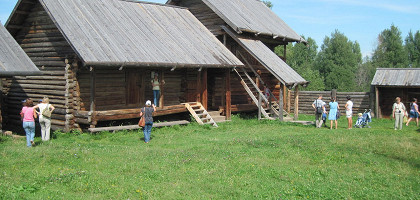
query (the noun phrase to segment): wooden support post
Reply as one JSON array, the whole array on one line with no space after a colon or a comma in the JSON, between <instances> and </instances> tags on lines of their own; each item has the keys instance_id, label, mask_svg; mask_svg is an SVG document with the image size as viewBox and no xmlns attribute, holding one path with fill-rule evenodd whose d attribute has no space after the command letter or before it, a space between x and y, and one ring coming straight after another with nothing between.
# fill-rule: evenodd
<instances>
[{"instance_id":1,"label":"wooden support post","mask_svg":"<svg viewBox=\"0 0 420 200\"><path fill-rule=\"evenodd\" d=\"M279 107L279 119L280 121L284 121L283 116L283 112L284 108L283 107L284 102L283 93L283 88L281 87L281 83L278 84L280 84L279 93L279 103L278 101Z\"/></svg>"},{"instance_id":2,"label":"wooden support post","mask_svg":"<svg viewBox=\"0 0 420 200\"><path fill-rule=\"evenodd\" d=\"M262 104L262 97L261 93L258 93L258 120L261 120Z\"/></svg>"},{"instance_id":3,"label":"wooden support post","mask_svg":"<svg viewBox=\"0 0 420 200\"><path fill-rule=\"evenodd\" d=\"M196 96L196 102L201 102L201 88L202 90L201 85L201 71L198 71L197 76L197 81Z\"/></svg>"},{"instance_id":4,"label":"wooden support post","mask_svg":"<svg viewBox=\"0 0 420 200\"><path fill-rule=\"evenodd\" d=\"M375 87L375 113L377 118L381 118L382 117L379 109L379 92L378 87Z\"/></svg>"},{"instance_id":5,"label":"wooden support post","mask_svg":"<svg viewBox=\"0 0 420 200\"><path fill-rule=\"evenodd\" d=\"M282 88L283 92L283 108L285 111L287 107L286 103L287 105L287 89L286 85L283 85L283 90Z\"/></svg>"},{"instance_id":6,"label":"wooden support post","mask_svg":"<svg viewBox=\"0 0 420 200\"><path fill-rule=\"evenodd\" d=\"M225 97L226 95L226 104L225 108L226 116L226 120L230 120L231 118L231 91L230 74L230 68L226 69L226 85L225 83L226 92Z\"/></svg>"},{"instance_id":7,"label":"wooden support post","mask_svg":"<svg viewBox=\"0 0 420 200\"><path fill-rule=\"evenodd\" d=\"M287 105L287 112L290 113L291 111L291 90L288 89Z\"/></svg>"},{"instance_id":8,"label":"wooden support post","mask_svg":"<svg viewBox=\"0 0 420 200\"><path fill-rule=\"evenodd\" d=\"M164 83L164 73L165 72L161 71L160 76L160 84L161 82L160 91L159 106L161 108L165 107L164 106L164 102L165 92L165 87L163 83Z\"/></svg>"},{"instance_id":9,"label":"wooden support post","mask_svg":"<svg viewBox=\"0 0 420 200\"><path fill-rule=\"evenodd\" d=\"M96 102L96 97L95 99L96 91L96 76L95 69L92 67L90 67L90 82L91 80L90 87L90 119L91 117L90 124L91 124L90 126L91 128L95 128L97 122L95 120Z\"/></svg>"},{"instance_id":10,"label":"wooden support post","mask_svg":"<svg viewBox=\"0 0 420 200\"><path fill-rule=\"evenodd\" d=\"M372 86L370 87L369 100L369 108L372 112L372 117L378 118L378 117L375 106L375 99L376 101L375 94L375 86L370 85Z\"/></svg>"},{"instance_id":11,"label":"wooden support post","mask_svg":"<svg viewBox=\"0 0 420 200\"><path fill-rule=\"evenodd\" d=\"M295 88L294 104L294 120L298 120L299 106L298 107L299 101L299 86L298 84Z\"/></svg>"},{"instance_id":12,"label":"wooden support post","mask_svg":"<svg viewBox=\"0 0 420 200\"><path fill-rule=\"evenodd\" d=\"M202 76L201 80L202 84L201 83L202 88L201 93L201 103L203 107L207 110L208 108L208 93L207 76L208 78L207 68L203 69L202 70Z\"/></svg>"},{"instance_id":13,"label":"wooden support post","mask_svg":"<svg viewBox=\"0 0 420 200\"><path fill-rule=\"evenodd\" d=\"M336 100L337 94L337 90L336 89L332 89L331 92L331 98L333 98L338 102L337 98Z\"/></svg>"}]
</instances>

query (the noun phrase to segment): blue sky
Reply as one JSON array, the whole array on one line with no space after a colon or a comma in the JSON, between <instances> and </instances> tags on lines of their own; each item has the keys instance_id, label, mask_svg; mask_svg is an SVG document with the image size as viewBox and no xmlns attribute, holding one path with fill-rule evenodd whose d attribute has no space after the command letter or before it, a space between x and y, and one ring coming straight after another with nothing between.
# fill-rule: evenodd
<instances>
[{"instance_id":1,"label":"blue sky","mask_svg":"<svg viewBox=\"0 0 420 200\"><path fill-rule=\"evenodd\" d=\"M314 38L319 46L321 45L325 36L330 36L332 32L336 29L345 34L350 40L359 42L361 46L361 51L364 56L371 54L376 44L378 34L383 30L390 27L392 23L397 26L402 32L403 39L405 38L410 30L414 32L420 29L420 0L315 0L270 0L274 5L273 11L288 24L293 29L299 34ZM16 3L19 0L0 0L0 21L4 24L7 20ZM167 0L150 0L150 1L164 4Z\"/></svg>"}]
</instances>

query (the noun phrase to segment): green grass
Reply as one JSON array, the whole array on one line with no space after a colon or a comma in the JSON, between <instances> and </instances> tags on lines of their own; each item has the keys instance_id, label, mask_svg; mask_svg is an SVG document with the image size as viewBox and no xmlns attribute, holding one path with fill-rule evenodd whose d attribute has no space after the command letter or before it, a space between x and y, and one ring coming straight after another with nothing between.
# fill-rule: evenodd
<instances>
[{"instance_id":1,"label":"green grass","mask_svg":"<svg viewBox=\"0 0 420 200\"><path fill-rule=\"evenodd\" d=\"M389 120L374 120L371 129L358 129L346 130L345 118L339 119L339 130L316 129L312 126L306 126L270 121L247 120L234 116L231 122L220 124L220 128L212 128L195 124L153 130L151 143L146 144L141 141L142 134L137 131L129 132L90 134L73 133L69 134L55 133L56 138L49 142L43 143L36 139L38 145L33 148L27 148L25 139L0 138L0 199L246 199L420 199L420 132L413 124L402 131L393 131L393 123ZM302 116L302 119L312 119L312 116Z\"/></svg>"}]
</instances>

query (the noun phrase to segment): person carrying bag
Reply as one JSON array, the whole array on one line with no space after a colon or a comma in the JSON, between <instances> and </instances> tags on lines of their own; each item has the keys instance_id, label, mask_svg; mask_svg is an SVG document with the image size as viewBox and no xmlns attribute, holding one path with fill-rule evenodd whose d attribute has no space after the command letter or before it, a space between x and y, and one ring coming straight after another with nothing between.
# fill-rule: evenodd
<instances>
[{"instance_id":1,"label":"person carrying bag","mask_svg":"<svg viewBox=\"0 0 420 200\"><path fill-rule=\"evenodd\" d=\"M156 108L154 104L151 104L151 102L149 99L147 102L146 100L146 105L145 107L141 109L140 116L141 118L139 122L139 126L143 127L144 139L145 143L149 143L153 124L153 112L157 111L156 110ZM142 120L144 120L144 125L142 121Z\"/></svg>"},{"instance_id":2,"label":"person carrying bag","mask_svg":"<svg viewBox=\"0 0 420 200\"><path fill-rule=\"evenodd\" d=\"M49 103L49 99L48 97L44 97L42 101L42 102L35 106L34 105L34 109L37 109L38 107L39 111L38 114L40 115L39 119L39 123L41 127L41 131L42 141L46 141L50 140L51 119L52 112L53 112L55 108L50 104Z\"/></svg>"}]
</instances>

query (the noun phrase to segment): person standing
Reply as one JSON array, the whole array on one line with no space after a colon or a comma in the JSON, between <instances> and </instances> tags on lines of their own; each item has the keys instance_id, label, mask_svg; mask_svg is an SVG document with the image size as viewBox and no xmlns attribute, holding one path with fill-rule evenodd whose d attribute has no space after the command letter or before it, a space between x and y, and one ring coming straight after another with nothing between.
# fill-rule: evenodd
<instances>
[{"instance_id":1,"label":"person standing","mask_svg":"<svg viewBox=\"0 0 420 200\"><path fill-rule=\"evenodd\" d=\"M351 98L352 97L348 96L346 97L348 101L347 101L345 106L346 110L346 116L348 123L348 129L351 129L352 127L352 113L353 101L352 103Z\"/></svg>"},{"instance_id":2,"label":"person standing","mask_svg":"<svg viewBox=\"0 0 420 200\"><path fill-rule=\"evenodd\" d=\"M339 108L339 106L334 97L333 98L332 96L331 101L329 104L330 108L328 118L330 121L330 129L334 128L333 127L333 120L335 123L335 129L337 129L337 112Z\"/></svg>"},{"instance_id":3,"label":"person standing","mask_svg":"<svg viewBox=\"0 0 420 200\"><path fill-rule=\"evenodd\" d=\"M158 78L158 74L156 73L154 73L154 79L151 81L152 85L153 89L152 87L154 99L154 106L155 104L158 108L159 106L160 92L161 88L159 87L166 83L162 80L162 83L160 82Z\"/></svg>"},{"instance_id":4,"label":"person standing","mask_svg":"<svg viewBox=\"0 0 420 200\"><path fill-rule=\"evenodd\" d=\"M404 104L401 101L400 97L396 97L395 101L396 101L393 105L392 110L393 108L392 115L395 120L394 130L400 129L401 130L402 130L403 118L406 114L406 108Z\"/></svg>"},{"instance_id":5,"label":"person standing","mask_svg":"<svg viewBox=\"0 0 420 200\"><path fill-rule=\"evenodd\" d=\"M411 120L415 119L416 121L416 126L419 126L419 119L420 113L418 108L417 99L415 98L414 97L411 104L410 102L410 109L409 118L406 124L406 126L408 126Z\"/></svg>"},{"instance_id":6,"label":"person standing","mask_svg":"<svg viewBox=\"0 0 420 200\"><path fill-rule=\"evenodd\" d=\"M26 133L27 147L30 147L35 145L34 141L35 133L35 118L37 118L37 115L33 107L33 103L32 99L28 98L24 103L25 103L25 105L22 109L20 113L23 124L23 127Z\"/></svg>"},{"instance_id":7,"label":"person standing","mask_svg":"<svg viewBox=\"0 0 420 200\"><path fill-rule=\"evenodd\" d=\"M149 99L147 102L146 100L146 105L145 107L141 109L140 116L145 118L145 125L143 129L145 143L149 143L153 124L153 112L157 111L156 110L156 108L154 104L151 104L151 102Z\"/></svg>"},{"instance_id":8,"label":"person standing","mask_svg":"<svg viewBox=\"0 0 420 200\"><path fill-rule=\"evenodd\" d=\"M35 111L37 109L39 109L39 122L41 127L41 131L42 141L46 141L50 140L51 119L51 114L55 108L50 104L49 103L49 99L48 97L44 97L41 103L35 106L34 107Z\"/></svg>"},{"instance_id":9,"label":"person standing","mask_svg":"<svg viewBox=\"0 0 420 200\"><path fill-rule=\"evenodd\" d=\"M318 99L317 99L313 102L312 107L313 107L315 111L316 127L316 128L320 128L322 126L323 122L322 118L321 118L323 113L326 113L325 108L325 102L322 101L322 95L319 95Z\"/></svg>"}]
</instances>

